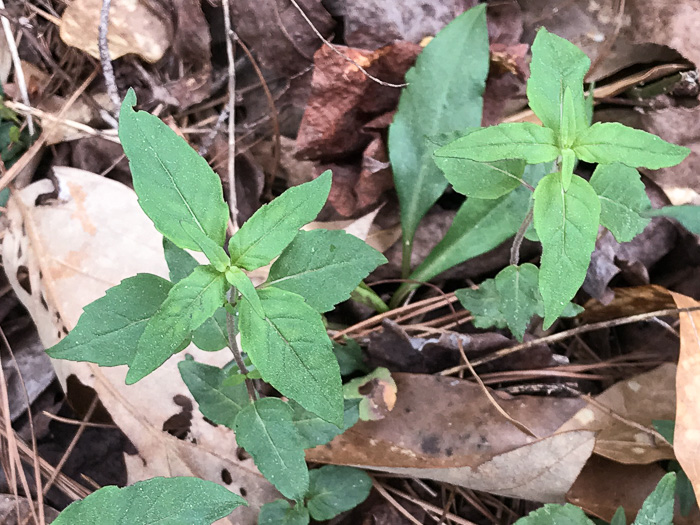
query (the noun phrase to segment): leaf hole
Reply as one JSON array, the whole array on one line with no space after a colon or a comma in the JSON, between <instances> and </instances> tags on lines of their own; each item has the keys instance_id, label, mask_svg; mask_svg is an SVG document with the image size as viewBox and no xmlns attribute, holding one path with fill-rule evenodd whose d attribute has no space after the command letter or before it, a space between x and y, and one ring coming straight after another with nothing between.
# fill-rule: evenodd
<instances>
[{"instance_id":1,"label":"leaf hole","mask_svg":"<svg viewBox=\"0 0 700 525\"><path fill-rule=\"evenodd\" d=\"M221 478L223 482L227 485L230 485L232 482L232 478L231 474L228 469L224 468L221 472Z\"/></svg>"},{"instance_id":2,"label":"leaf hole","mask_svg":"<svg viewBox=\"0 0 700 525\"><path fill-rule=\"evenodd\" d=\"M22 289L30 295L32 294L31 284L29 275L29 271L26 265L22 265L17 268L16 277Z\"/></svg>"}]
</instances>

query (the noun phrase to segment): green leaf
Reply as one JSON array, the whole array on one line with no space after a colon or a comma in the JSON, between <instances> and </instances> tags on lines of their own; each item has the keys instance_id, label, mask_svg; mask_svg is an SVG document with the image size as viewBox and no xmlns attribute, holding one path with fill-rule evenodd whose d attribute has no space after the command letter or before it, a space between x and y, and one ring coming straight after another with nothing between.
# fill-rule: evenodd
<instances>
[{"instance_id":1,"label":"green leaf","mask_svg":"<svg viewBox=\"0 0 700 525\"><path fill-rule=\"evenodd\" d=\"M121 108L119 123L119 137L129 161L135 190L141 207L153 222L157 230L181 248L199 250L198 246L181 226L187 222L220 245L224 243L229 214L218 175L209 167L208 163L189 146L186 141L155 116L142 111L137 112L133 110L137 98L131 88L127 93Z\"/></svg>"},{"instance_id":2,"label":"green leaf","mask_svg":"<svg viewBox=\"0 0 700 525\"><path fill-rule=\"evenodd\" d=\"M454 159L461 158L483 162L490 162L505 159L522 159L529 164L535 164L553 161L559 156L560 152L554 132L550 129L531 123L523 122L521 123L506 123L476 130L438 149L434 154L436 158L446 157Z\"/></svg>"},{"instance_id":3,"label":"green leaf","mask_svg":"<svg viewBox=\"0 0 700 525\"><path fill-rule=\"evenodd\" d=\"M163 239L164 254L169 270L169 277L171 282L175 284L192 273L199 263L191 254L177 246L165 237Z\"/></svg>"},{"instance_id":4,"label":"green leaf","mask_svg":"<svg viewBox=\"0 0 700 525\"><path fill-rule=\"evenodd\" d=\"M679 500L680 512L682 516L687 517L694 508L697 507L697 502L693 486L684 470L677 471L676 493Z\"/></svg>"},{"instance_id":5,"label":"green leaf","mask_svg":"<svg viewBox=\"0 0 700 525\"><path fill-rule=\"evenodd\" d=\"M362 377L354 378L343 385L343 395L346 400L359 400L358 411L359 418L364 421L378 420L384 417L387 411L386 406L382 406L382 403L378 403L376 399L396 398L397 388L395 381L387 368L381 367L377 367L374 371Z\"/></svg>"},{"instance_id":6,"label":"green leaf","mask_svg":"<svg viewBox=\"0 0 700 525\"><path fill-rule=\"evenodd\" d=\"M156 525L208 525L228 515L240 505L247 505L244 499L221 486L213 482L191 477L178 477L168 478L156 477L122 488L111 486L102 487L82 500L72 503L53 521L53 525Z\"/></svg>"},{"instance_id":7,"label":"green leaf","mask_svg":"<svg viewBox=\"0 0 700 525\"><path fill-rule=\"evenodd\" d=\"M690 152L688 148L669 143L655 135L617 123L598 123L594 124L578 137L573 148L578 158L586 162L605 164L619 162L631 167L644 167L650 169L657 169L677 165L685 159Z\"/></svg>"},{"instance_id":8,"label":"green leaf","mask_svg":"<svg viewBox=\"0 0 700 525\"><path fill-rule=\"evenodd\" d=\"M235 434L238 445L243 447L253 458L258 469L285 497L299 501L304 497L309 486L309 477L301 438L292 421L292 409L284 402L277 398L265 398L248 405L239 412L235 422Z\"/></svg>"},{"instance_id":9,"label":"green leaf","mask_svg":"<svg viewBox=\"0 0 700 525\"><path fill-rule=\"evenodd\" d=\"M196 244L201 252L205 254L212 266L220 272L224 272L228 267L230 262L228 256L222 247L214 241L208 237L200 230L194 226L184 221L181 224L182 228L191 238Z\"/></svg>"},{"instance_id":10,"label":"green leaf","mask_svg":"<svg viewBox=\"0 0 700 525\"><path fill-rule=\"evenodd\" d=\"M565 86L562 106L561 123L559 134L559 144L562 149L569 149L573 144L577 134L577 119L581 117L577 113L576 104L574 101L574 97L570 86Z\"/></svg>"},{"instance_id":11,"label":"green leaf","mask_svg":"<svg viewBox=\"0 0 700 525\"><path fill-rule=\"evenodd\" d=\"M339 427L343 422L342 388L338 364L332 351L332 347L319 313L310 307L301 296L281 289L270 287L258 291L266 315L265 319L257 315L246 299L241 301L239 323L242 347L265 380L284 395L296 401L308 410Z\"/></svg>"},{"instance_id":12,"label":"green leaf","mask_svg":"<svg viewBox=\"0 0 700 525\"><path fill-rule=\"evenodd\" d=\"M225 386L221 383L227 378L227 373L218 367L202 364L190 358L177 364L182 378L198 404L201 412L205 417L217 424L233 428L236 416L250 402L246 388L243 383L233 386Z\"/></svg>"},{"instance_id":13,"label":"green leaf","mask_svg":"<svg viewBox=\"0 0 700 525\"><path fill-rule=\"evenodd\" d=\"M228 282L231 286L235 287L240 294L248 300L248 301L255 310L257 315L264 316L264 312L257 291L249 278L240 268L234 266L227 269L225 275Z\"/></svg>"},{"instance_id":14,"label":"green leaf","mask_svg":"<svg viewBox=\"0 0 700 525\"><path fill-rule=\"evenodd\" d=\"M594 525L592 521L587 517L582 509L569 503L563 505L553 504L547 504L540 508L532 512L527 516L516 521L514 525Z\"/></svg>"},{"instance_id":15,"label":"green leaf","mask_svg":"<svg viewBox=\"0 0 700 525\"><path fill-rule=\"evenodd\" d=\"M605 227L610 230L618 242L625 242L630 241L643 230L650 221L640 216L640 212L649 208L651 204L646 194L644 185L637 170L619 163L605 165L598 165L595 170L590 180L590 184L599 196L601 208L600 222Z\"/></svg>"},{"instance_id":16,"label":"green leaf","mask_svg":"<svg viewBox=\"0 0 700 525\"><path fill-rule=\"evenodd\" d=\"M149 321L138 343L137 351L130 366L126 379L127 384L135 383L156 369L170 357L184 348L189 341L192 333L214 314L225 300L226 282L224 275L209 266L199 266L190 275L173 286L162 305Z\"/></svg>"},{"instance_id":17,"label":"green leaf","mask_svg":"<svg viewBox=\"0 0 700 525\"><path fill-rule=\"evenodd\" d=\"M542 254L540 267L539 286L544 303L545 318L544 328L551 326L577 292L585 278L591 255L595 247L600 215L600 202L597 195L589 183L580 177L574 176L568 191L564 193L560 174L554 173L542 179L535 190L534 224L542 246Z\"/></svg>"},{"instance_id":18,"label":"green leaf","mask_svg":"<svg viewBox=\"0 0 700 525\"><path fill-rule=\"evenodd\" d=\"M333 340L333 351L339 364L341 376L346 376L351 374L356 371L368 372L369 370L363 359L362 350L355 340L350 338L345 338L342 344Z\"/></svg>"},{"instance_id":19,"label":"green leaf","mask_svg":"<svg viewBox=\"0 0 700 525\"><path fill-rule=\"evenodd\" d=\"M458 299L465 309L469 311L475 318L472 322L475 327L484 329L492 327L499 329L505 328L507 324L505 317L501 311L500 306L500 295L496 287L495 279L487 279L481 283L478 289L465 288L456 290L455 294Z\"/></svg>"},{"instance_id":20,"label":"green leaf","mask_svg":"<svg viewBox=\"0 0 700 525\"><path fill-rule=\"evenodd\" d=\"M448 232L410 276L411 280L427 282L442 272L454 266L491 250L516 233L528 211L532 193L523 185L507 195L495 200L468 198L458 211ZM552 169L552 164L527 165L522 179L532 186L536 186L540 179ZM416 284L407 283L400 286L390 303L395 307L409 291L417 287Z\"/></svg>"},{"instance_id":21,"label":"green leaf","mask_svg":"<svg viewBox=\"0 0 700 525\"><path fill-rule=\"evenodd\" d=\"M635 519L633 525L672 525L674 511L675 495L676 473L668 473L661 479L653 492L647 497Z\"/></svg>"},{"instance_id":22,"label":"green leaf","mask_svg":"<svg viewBox=\"0 0 700 525\"><path fill-rule=\"evenodd\" d=\"M308 525L310 519L308 510L303 504L297 504L292 508L289 502L280 499L263 505L260 510L258 518L258 525Z\"/></svg>"},{"instance_id":23,"label":"green leaf","mask_svg":"<svg viewBox=\"0 0 700 525\"><path fill-rule=\"evenodd\" d=\"M447 187L447 182L431 157L436 145L425 138L481 125L483 100L482 96L489 67L489 54L485 7L480 4L457 17L436 35L417 58L415 66L406 73L407 86L402 92L394 119L389 129L388 146L399 201L404 242L408 247L404 252L410 254L410 248L418 223Z\"/></svg>"},{"instance_id":24,"label":"green leaf","mask_svg":"<svg viewBox=\"0 0 700 525\"><path fill-rule=\"evenodd\" d=\"M222 307L217 309L213 316L208 319L198 328L192 333L192 342L200 349L204 351L213 352L218 351L228 346L229 343L228 338L226 322L226 310Z\"/></svg>"},{"instance_id":25,"label":"green leaf","mask_svg":"<svg viewBox=\"0 0 700 525\"><path fill-rule=\"evenodd\" d=\"M353 426L359 420L359 406L360 400L356 399L350 400L345 399L344 402L344 420L341 428L320 418L314 414L306 410L300 405L293 401L289 401L289 405L293 411L293 421L302 439L303 448L307 449L328 443L334 438Z\"/></svg>"},{"instance_id":26,"label":"green leaf","mask_svg":"<svg viewBox=\"0 0 700 525\"><path fill-rule=\"evenodd\" d=\"M567 148L561 151L562 157L561 165L562 167L562 182L564 191L568 191L569 186L571 182L573 175L574 168L576 163L576 158L573 150Z\"/></svg>"},{"instance_id":27,"label":"green leaf","mask_svg":"<svg viewBox=\"0 0 700 525\"><path fill-rule=\"evenodd\" d=\"M229 242L229 252L232 264L248 270L253 270L265 265L277 257L294 238L301 227L310 222L317 216L325 203L330 190L332 177L329 169L313 181L290 188L270 203L257 210L250 219L243 224L239 231L235 233Z\"/></svg>"},{"instance_id":28,"label":"green leaf","mask_svg":"<svg viewBox=\"0 0 700 525\"><path fill-rule=\"evenodd\" d=\"M573 44L542 28L538 32L532 46L532 60L530 66L530 76L527 83L527 95L530 107L546 127L551 128L558 137L562 137L562 127L564 128L564 137L567 141L582 132L588 125L586 114L583 90L583 80L590 67L590 61L586 55ZM565 96L567 88L571 91L570 104L565 107ZM566 118L566 124L562 126L562 118Z\"/></svg>"},{"instance_id":29,"label":"green leaf","mask_svg":"<svg viewBox=\"0 0 700 525\"><path fill-rule=\"evenodd\" d=\"M624 508L621 506L617 508L617 509L611 521L610 520L610 525L627 525L627 522L625 513Z\"/></svg>"},{"instance_id":30,"label":"green leaf","mask_svg":"<svg viewBox=\"0 0 700 525\"><path fill-rule=\"evenodd\" d=\"M138 274L109 289L104 296L87 305L76 326L68 335L46 351L50 356L56 359L93 362L102 366L113 366L131 364L135 354L138 342L147 324L164 302L172 285L163 278L149 274Z\"/></svg>"},{"instance_id":31,"label":"green leaf","mask_svg":"<svg viewBox=\"0 0 700 525\"><path fill-rule=\"evenodd\" d=\"M499 308L510 330L519 341L523 340L525 331L532 317L537 313L541 298L538 288L539 269L534 265L527 263L520 266L511 265L503 269L495 278L495 283L499 298Z\"/></svg>"},{"instance_id":32,"label":"green leaf","mask_svg":"<svg viewBox=\"0 0 700 525\"><path fill-rule=\"evenodd\" d=\"M648 217L665 216L676 220L688 231L697 235L700 234L700 206L690 205L680 205L678 206L668 206L652 210L648 210L643 214Z\"/></svg>"},{"instance_id":33,"label":"green leaf","mask_svg":"<svg viewBox=\"0 0 700 525\"><path fill-rule=\"evenodd\" d=\"M379 265L386 263L386 257L360 239L342 231L314 230L312 231L301 231L285 249L271 267L269 277L263 287L272 286L301 295L309 305L321 313L331 310L336 304L349 298L350 294L365 277Z\"/></svg>"},{"instance_id":34,"label":"green leaf","mask_svg":"<svg viewBox=\"0 0 700 525\"><path fill-rule=\"evenodd\" d=\"M367 498L372 487L372 481L365 471L353 467L329 465L310 471L310 483L307 498L307 507L312 518L317 521L330 520L342 512L353 509Z\"/></svg>"},{"instance_id":35,"label":"green leaf","mask_svg":"<svg viewBox=\"0 0 700 525\"><path fill-rule=\"evenodd\" d=\"M461 157L439 156L435 155L434 161L457 192L461 193L467 196L485 199L494 199L506 194L522 184L522 176L525 166L524 161L517 159L500 160L489 163L478 162ZM467 131L463 136L467 136L480 128L476 128Z\"/></svg>"}]
</instances>

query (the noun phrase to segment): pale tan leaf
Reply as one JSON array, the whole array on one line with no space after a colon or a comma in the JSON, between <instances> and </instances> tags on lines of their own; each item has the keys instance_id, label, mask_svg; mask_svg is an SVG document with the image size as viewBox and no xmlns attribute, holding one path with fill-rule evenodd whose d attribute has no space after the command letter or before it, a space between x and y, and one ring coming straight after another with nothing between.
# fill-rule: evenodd
<instances>
[{"instance_id":1,"label":"pale tan leaf","mask_svg":"<svg viewBox=\"0 0 700 525\"><path fill-rule=\"evenodd\" d=\"M139 207L134 192L120 183L83 171L70 168L55 168L59 189L57 198L35 206L36 198L53 190L50 180L43 180L29 186L13 196L8 205L9 226L3 242L3 261L8 278L35 321L42 341L46 347L52 346L75 325L85 305L102 296L106 289L139 272L148 272L167 277L161 237ZM253 524L260 505L277 497L276 491L258 472L251 459L238 460L233 432L205 421L180 377L177 365L189 353L198 361L221 366L230 359L226 352L206 353L191 347L174 356L155 372L135 385L125 386L126 367L102 368L94 364L54 360L57 375L64 386L70 375L95 390L100 400L115 422L133 443L137 453L125 456L129 483L156 476L195 476L217 482L246 497L252 507L236 509L230 523ZM179 439L162 429L179 416L184 423L183 439ZM18 274L29 275L22 286L18 279Z\"/></svg>"},{"instance_id":2,"label":"pale tan leaf","mask_svg":"<svg viewBox=\"0 0 700 525\"><path fill-rule=\"evenodd\" d=\"M154 63L160 59L170 45L173 34L172 23L166 11L155 12L153 8L155 3L142 0L112 0L110 9L108 39L108 46L112 60L131 53L136 54L148 61ZM63 13L60 26L60 37L68 45L81 49L95 58L100 59L98 44L98 30L102 0L72 0Z\"/></svg>"},{"instance_id":3,"label":"pale tan leaf","mask_svg":"<svg viewBox=\"0 0 700 525\"><path fill-rule=\"evenodd\" d=\"M680 326L681 342L676 384L677 407L674 440L674 448L677 458L692 484L698 501L700 501L700 347L700 310L680 315ZM671 292L674 300L679 308L699 307L700 303L689 297Z\"/></svg>"},{"instance_id":4,"label":"pale tan leaf","mask_svg":"<svg viewBox=\"0 0 700 525\"><path fill-rule=\"evenodd\" d=\"M448 377L397 373L392 375L397 387L398 396L393 410L379 421L361 421L329 444L307 451L307 459L320 462L358 466L375 470L443 481L471 488L516 497L553 502L562 501L593 450L594 432L578 431L552 436L553 432L584 405L581 400L527 396L514 397L498 392L491 392L510 417L531 428L538 438L525 433L502 416L478 386L470 382Z\"/></svg>"},{"instance_id":5,"label":"pale tan leaf","mask_svg":"<svg viewBox=\"0 0 700 525\"><path fill-rule=\"evenodd\" d=\"M666 363L651 371L617 383L594 398L594 402L582 409L560 428L558 432L568 432L576 430L589 430L596 433L595 453L621 463L630 464L647 464L661 460L674 458L673 448L653 431L652 420L673 420L675 416L675 388L676 364Z\"/></svg>"}]
</instances>

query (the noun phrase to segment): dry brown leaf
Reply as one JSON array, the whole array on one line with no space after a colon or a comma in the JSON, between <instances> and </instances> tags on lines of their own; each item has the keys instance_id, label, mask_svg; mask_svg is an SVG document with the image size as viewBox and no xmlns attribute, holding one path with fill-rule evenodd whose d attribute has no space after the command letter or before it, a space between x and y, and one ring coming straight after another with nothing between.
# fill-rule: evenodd
<instances>
[{"instance_id":1,"label":"dry brown leaf","mask_svg":"<svg viewBox=\"0 0 700 525\"><path fill-rule=\"evenodd\" d=\"M354 64L349 62L325 45L314 54L314 69L312 81L312 93L302 120L297 138L299 155L305 158L326 161L344 158L353 153L359 153L369 144L377 130L375 125L370 133L362 128L378 116L395 109L402 90L380 85L370 78ZM386 82L401 83L407 70L412 66L421 49L418 45L405 42L398 42L372 52L361 49L341 47L342 52L359 64L368 72Z\"/></svg>"},{"instance_id":2,"label":"dry brown leaf","mask_svg":"<svg viewBox=\"0 0 700 525\"><path fill-rule=\"evenodd\" d=\"M676 457L693 485L697 501L700 501L700 422L700 311L680 314L680 328L681 342L676 385L677 406L674 439L674 448ZM671 292L672 297L679 308L687 308L700 306L698 302L693 299L683 295Z\"/></svg>"},{"instance_id":3,"label":"dry brown leaf","mask_svg":"<svg viewBox=\"0 0 700 525\"><path fill-rule=\"evenodd\" d=\"M447 377L393 373L398 392L395 408L380 421L360 422L327 445L308 451L307 458L312 461L359 466L370 469L444 481L475 489L540 501L561 501L593 450L594 432L578 431L552 436L553 431L583 406L582 400L528 396L513 397L497 392L492 393L509 415L534 431L541 439L525 434L502 416L486 397L480 387L468 381Z\"/></svg>"},{"instance_id":4,"label":"dry brown leaf","mask_svg":"<svg viewBox=\"0 0 700 525\"><path fill-rule=\"evenodd\" d=\"M35 321L42 341L46 347L52 346L75 325L85 305L102 296L106 289L139 272L148 272L167 277L160 236L138 206L136 195L126 186L90 173L70 168L54 168L59 184L58 198L43 205L35 206L36 196L51 192L53 188L50 180L42 180L13 195L8 208L9 226L3 242L3 261L8 278ZM176 364L191 353L198 361L220 366L229 359L224 353L206 353L190 347L169 360L155 372L136 384L127 387L124 383L126 367L103 368L89 363L55 360L57 375L65 388L68 378L73 378L94 389L111 417L135 446L136 454L125 454L129 483L155 476L194 476L217 482L238 493L244 493L251 507L237 509L230 523L253 524L259 505L276 498L276 491L257 471L251 459L238 460L233 432L205 421L180 377ZM184 425L181 440L164 431L179 416ZM18 271L28 274L24 288L17 279ZM233 479L229 485L224 480Z\"/></svg>"},{"instance_id":5,"label":"dry brown leaf","mask_svg":"<svg viewBox=\"0 0 700 525\"><path fill-rule=\"evenodd\" d=\"M609 522L619 506L623 506L628 519L636 515L647 497L654 489L666 472L662 467L656 464L640 465L625 465L594 455L589 460L567 495L567 501L581 507L587 512ZM680 505L675 505L674 525L694 525L700 522L700 513L697 506L685 517L680 514Z\"/></svg>"},{"instance_id":6,"label":"dry brown leaf","mask_svg":"<svg viewBox=\"0 0 700 525\"><path fill-rule=\"evenodd\" d=\"M592 323L625 317L674 307L674 303L667 289L657 285L642 286L613 289L615 297L612 302L606 305L592 299L585 304L585 311L581 314L580 318L583 323Z\"/></svg>"},{"instance_id":7,"label":"dry brown leaf","mask_svg":"<svg viewBox=\"0 0 700 525\"><path fill-rule=\"evenodd\" d=\"M143 0L113 0L110 9L108 36L108 44L110 55L113 60L127 54L135 54L152 63L157 62L169 47L173 36L173 25L166 9L154 10L156 3ZM102 0L73 0L65 10L61 18L60 31L61 39L67 44L85 51L93 57L99 59L98 32Z\"/></svg>"},{"instance_id":8,"label":"dry brown leaf","mask_svg":"<svg viewBox=\"0 0 700 525\"><path fill-rule=\"evenodd\" d=\"M231 3L232 18L235 22L237 34L254 52L262 67L283 75L293 76L308 68L313 61L313 54L323 44L292 3L287 0L268 0L264 2L257 0L239 0ZM297 0L297 3L317 30L326 37L331 37L336 23L319 0Z\"/></svg>"},{"instance_id":9,"label":"dry brown leaf","mask_svg":"<svg viewBox=\"0 0 700 525\"><path fill-rule=\"evenodd\" d=\"M628 464L646 464L661 460L674 458L673 448L664 440L654 434L652 420L672 420L675 416L675 386L676 364L666 363L651 371L617 383L594 398L595 402L589 403L560 428L557 432L567 432L577 430L589 430L596 433L595 453L618 462Z\"/></svg>"},{"instance_id":10,"label":"dry brown leaf","mask_svg":"<svg viewBox=\"0 0 700 525\"><path fill-rule=\"evenodd\" d=\"M26 497L17 497L7 494L0 494L0 522L4 525L24 525L33 523L32 513L29 504L33 505L38 514L38 510L36 502L30 502ZM48 505L44 505L43 512L48 524L58 516L58 511Z\"/></svg>"}]
</instances>

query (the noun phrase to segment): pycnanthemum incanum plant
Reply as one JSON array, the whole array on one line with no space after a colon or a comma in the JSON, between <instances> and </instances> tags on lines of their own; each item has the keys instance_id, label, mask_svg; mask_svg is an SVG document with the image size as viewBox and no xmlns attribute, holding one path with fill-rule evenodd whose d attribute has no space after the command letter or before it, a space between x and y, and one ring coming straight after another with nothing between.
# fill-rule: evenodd
<instances>
[{"instance_id":1,"label":"pycnanthemum incanum plant","mask_svg":"<svg viewBox=\"0 0 700 525\"><path fill-rule=\"evenodd\" d=\"M507 326L521 340L532 315L544 316L544 327L548 328L558 317L575 315L579 308L569 303L584 281L600 225L608 228L619 242L629 241L642 231L649 221L646 212L650 205L636 167L655 169L677 165L689 154L688 148L670 144L654 135L616 123L591 123L592 104L584 98L583 80L590 66L589 58L574 45L540 28L532 47L531 75L527 84L527 94L530 106L542 123L506 123L486 128L469 128L458 138L434 151L435 162L457 191L472 198L497 199L526 184L534 188L533 199L520 231L515 240L511 263L492 280L485 281L478 290L461 290L456 293L463 304L475 314L477 326ZM542 243L542 255L539 269L531 264L518 265L518 248L532 220L535 231L528 234ZM577 160L598 164L589 182L573 172ZM544 175L525 182L522 177L527 165L545 165Z\"/></svg>"},{"instance_id":2,"label":"pycnanthemum incanum plant","mask_svg":"<svg viewBox=\"0 0 700 525\"><path fill-rule=\"evenodd\" d=\"M224 249L228 212L219 178L196 152L154 115L132 110L137 99L130 89L121 108L119 135L129 162L140 206L164 237L165 256L170 269L170 280L149 273L129 277L85 308L76 327L47 353L53 358L92 362L102 366L127 365L126 384L136 383L192 342L204 350L217 351L229 346L235 361L222 369L187 360L180 363L180 373L206 417L235 430L237 443L252 455L258 468L285 497L298 502L294 508L281 501L266 510L325 520L360 503L368 495L371 484L364 471L330 466L308 472L304 450L327 442L358 420L357 401L344 401L339 367L321 315L346 299L368 273L387 260L362 241L342 231L299 230L314 219L326 201L331 185L330 171L310 182L292 188L261 208L228 240L228 254ZM162 514L139 504L135 495L145 495L163 502L173 523L211 523L244 502L241 498L212 483L188 478L149 481L123 489L105 489L68 508L63 519L85 524L104 512L111 512L115 523L150 523ZM260 398L252 379L263 379L291 401L272 397ZM246 273L271 263L268 280L256 288ZM198 264L185 249L205 254L209 264ZM188 498L196 500L197 505L187 506ZM240 332L241 348L235 342Z\"/></svg>"}]
</instances>

